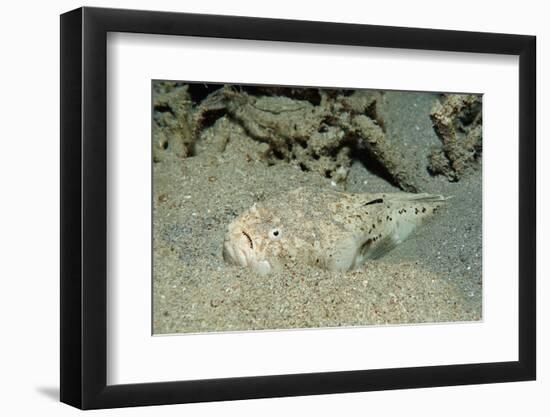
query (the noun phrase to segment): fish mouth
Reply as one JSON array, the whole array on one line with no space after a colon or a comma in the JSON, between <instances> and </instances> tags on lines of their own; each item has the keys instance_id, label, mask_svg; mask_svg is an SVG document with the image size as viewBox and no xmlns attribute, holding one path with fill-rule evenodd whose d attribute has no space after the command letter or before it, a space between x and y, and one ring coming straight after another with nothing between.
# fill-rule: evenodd
<instances>
[{"instance_id":1,"label":"fish mouth","mask_svg":"<svg viewBox=\"0 0 550 417\"><path fill-rule=\"evenodd\" d=\"M265 260L256 252L254 243L249 233L243 230L236 230L238 231L228 232L224 240L223 249L223 257L226 262L237 265L250 268L263 275L269 273L271 270L271 266L269 262Z\"/></svg>"},{"instance_id":2,"label":"fish mouth","mask_svg":"<svg viewBox=\"0 0 550 417\"><path fill-rule=\"evenodd\" d=\"M254 252L254 244L250 234L242 230L235 231L231 231L226 234L223 247L223 259L227 262L247 267L256 260L256 256Z\"/></svg>"},{"instance_id":3,"label":"fish mouth","mask_svg":"<svg viewBox=\"0 0 550 417\"><path fill-rule=\"evenodd\" d=\"M249 245L250 249L253 250L254 248L254 244L252 239L250 235L245 230L241 230L242 234L247 238Z\"/></svg>"}]
</instances>

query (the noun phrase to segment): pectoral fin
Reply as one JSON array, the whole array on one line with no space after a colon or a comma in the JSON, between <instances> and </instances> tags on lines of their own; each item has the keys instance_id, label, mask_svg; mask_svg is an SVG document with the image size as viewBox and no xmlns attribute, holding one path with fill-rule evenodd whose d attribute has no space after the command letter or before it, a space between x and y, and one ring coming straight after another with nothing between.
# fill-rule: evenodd
<instances>
[{"instance_id":1,"label":"pectoral fin","mask_svg":"<svg viewBox=\"0 0 550 417\"><path fill-rule=\"evenodd\" d=\"M376 241L372 239L367 240L363 245L361 249L362 253L362 258L365 260L372 260L377 259L383 256L387 253L395 248L401 241L396 235L392 234L383 237Z\"/></svg>"}]
</instances>

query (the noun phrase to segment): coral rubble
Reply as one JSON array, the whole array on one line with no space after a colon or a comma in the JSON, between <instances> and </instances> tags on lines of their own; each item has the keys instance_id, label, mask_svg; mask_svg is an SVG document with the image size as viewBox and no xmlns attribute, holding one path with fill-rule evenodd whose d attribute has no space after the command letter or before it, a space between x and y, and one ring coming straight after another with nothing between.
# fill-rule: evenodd
<instances>
[{"instance_id":1,"label":"coral rubble","mask_svg":"<svg viewBox=\"0 0 550 417\"><path fill-rule=\"evenodd\" d=\"M480 163L482 152L482 100L480 95L467 95L445 94L441 101L437 101L432 110L431 117L435 128L442 142L442 147L433 151L429 156L428 168L431 173L444 175L451 181L458 181L470 170L476 167Z\"/></svg>"},{"instance_id":2,"label":"coral rubble","mask_svg":"<svg viewBox=\"0 0 550 417\"><path fill-rule=\"evenodd\" d=\"M153 161L158 162L164 160L167 156L172 155L182 158L192 154L193 136L191 127L192 103L188 90L188 85L179 85L176 83L153 83L153 125L152 129L153 139Z\"/></svg>"},{"instance_id":3,"label":"coral rubble","mask_svg":"<svg viewBox=\"0 0 550 417\"><path fill-rule=\"evenodd\" d=\"M311 172L345 185L352 162L357 160L404 191L419 192L419 177L412 160L403 156L400 149L386 133L384 122L378 111L384 93L366 90L304 89L265 86L261 87L205 86L197 97L190 85L166 82L154 84L153 150L154 160L158 162L170 155L183 158L208 149L209 144L215 145L216 153L222 152L227 141L232 137L248 143L250 157L270 165L288 163L305 172ZM428 154L428 170L433 174L443 174L451 181L457 181L468 171L478 165L482 150L481 95L446 94L433 106L430 116L443 146ZM220 138L207 142L203 139L211 136L210 129L215 129Z\"/></svg>"}]
</instances>

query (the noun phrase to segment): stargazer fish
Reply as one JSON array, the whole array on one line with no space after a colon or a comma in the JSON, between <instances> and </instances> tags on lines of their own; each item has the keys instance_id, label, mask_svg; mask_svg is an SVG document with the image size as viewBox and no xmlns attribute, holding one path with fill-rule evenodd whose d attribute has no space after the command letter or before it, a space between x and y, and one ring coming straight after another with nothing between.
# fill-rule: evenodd
<instances>
[{"instance_id":1,"label":"stargazer fish","mask_svg":"<svg viewBox=\"0 0 550 417\"><path fill-rule=\"evenodd\" d=\"M223 257L227 262L250 268L263 275L293 263L304 263L331 271L346 271L358 268L368 260L379 258L405 240L419 226L442 206L448 198L439 195L402 193L375 193L355 194L301 187L254 205L229 224L223 245Z\"/></svg>"}]
</instances>

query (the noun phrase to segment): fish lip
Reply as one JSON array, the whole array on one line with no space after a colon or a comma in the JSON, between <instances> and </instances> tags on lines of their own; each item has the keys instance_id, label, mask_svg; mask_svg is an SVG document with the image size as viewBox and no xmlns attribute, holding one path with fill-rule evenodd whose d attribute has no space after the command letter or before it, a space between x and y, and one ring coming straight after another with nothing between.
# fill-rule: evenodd
<instances>
[{"instance_id":1,"label":"fish lip","mask_svg":"<svg viewBox=\"0 0 550 417\"><path fill-rule=\"evenodd\" d=\"M254 250L254 242L251 236L246 230L242 229L241 231L242 235L244 235L247 239L249 243L249 246L251 250Z\"/></svg>"},{"instance_id":2,"label":"fish lip","mask_svg":"<svg viewBox=\"0 0 550 417\"><path fill-rule=\"evenodd\" d=\"M243 230L239 228L235 228L227 233L224 240L222 255L225 261L232 264L252 269L261 275L266 275L270 273L273 268L270 262L264 258L262 254L257 252L256 247L253 242L250 245L251 236ZM245 237L248 241L245 243L244 239Z\"/></svg>"},{"instance_id":3,"label":"fish lip","mask_svg":"<svg viewBox=\"0 0 550 417\"><path fill-rule=\"evenodd\" d=\"M242 231L239 229L230 232L226 234L224 241L222 255L225 261L234 264L246 267L252 266L252 263L257 260L253 249L247 244L239 244L241 239L244 237ZM247 234L249 242L251 238Z\"/></svg>"}]
</instances>

